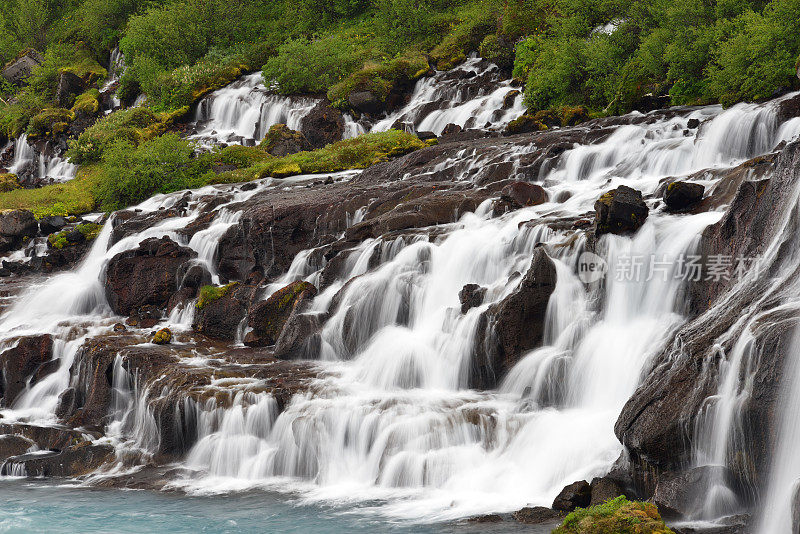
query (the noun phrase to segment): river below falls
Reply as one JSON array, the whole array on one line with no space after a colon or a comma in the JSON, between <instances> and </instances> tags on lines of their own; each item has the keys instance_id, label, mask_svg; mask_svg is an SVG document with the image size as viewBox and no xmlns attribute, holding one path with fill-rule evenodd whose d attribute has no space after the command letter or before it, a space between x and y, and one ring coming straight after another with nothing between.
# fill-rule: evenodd
<instances>
[{"instance_id":1,"label":"river below falls","mask_svg":"<svg viewBox=\"0 0 800 534\"><path fill-rule=\"evenodd\" d=\"M430 534L501 534L515 532L534 534L550 533L553 525L522 525L512 520L496 523L399 524L372 514L369 502L355 508L301 504L284 495L261 491L252 491L210 496L191 496L184 493L92 488L27 479L0 478L1 505L0 509L0 533L38 532L55 533L137 533L150 532L193 533L203 532L224 533L234 532L339 534L349 533Z\"/></svg>"}]
</instances>

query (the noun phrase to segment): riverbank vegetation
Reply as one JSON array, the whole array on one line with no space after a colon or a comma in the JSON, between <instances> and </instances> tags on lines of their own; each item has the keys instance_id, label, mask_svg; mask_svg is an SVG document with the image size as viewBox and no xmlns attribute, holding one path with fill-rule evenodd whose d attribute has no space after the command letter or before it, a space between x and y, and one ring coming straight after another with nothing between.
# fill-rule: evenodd
<instances>
[{"instance_id":1,"label":"riverbank vegetation","mask_svg":"<svg viewBox=\"0 0 800 534\"><path fill-rule=\"evenodd\" d=\"M380 104L433 69L450 69L476 51L524 83L525 101L533 117L566 109L587 109L592 115L617 114L651 105L721 103L763 99L796 87L795 61L800 51L800 3L790 0L354 0L9 0L0 7L0 63L14 60L32 48L40 52L41 62L23 84L0 81L0 145L25 133L32 137L70 136L68 156L85 167L75 182L32 191L14 189L0 195L0 207L30 205L35 211L67 213L124 207L154 193L205 183L362 167L393 154L419 148L407 138L370 138L284 158L243 150L197 156L176 136L167 134L196 100L247 72L259 71L277 93L326 95L333 105L348 112L351 93L369 91ZM140 93L146 96L146 106L114 112L73 133L71 122L99 116L99 88L108 74L110 51L117 46L124 52L126 67L119 81L118 97L130 104ZM76 75L81 81L82 91L64 103L56 91L64 72ZM226 165L238 157L236 168L219 174L211 171L216 162Z\"/></svg>"}]
</instances>

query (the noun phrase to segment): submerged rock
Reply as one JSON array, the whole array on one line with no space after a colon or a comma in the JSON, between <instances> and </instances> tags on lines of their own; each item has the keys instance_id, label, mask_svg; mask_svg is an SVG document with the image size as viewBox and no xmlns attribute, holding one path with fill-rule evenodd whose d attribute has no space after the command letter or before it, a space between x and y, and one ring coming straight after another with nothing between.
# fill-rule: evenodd
<instances>
[{"instance_id":1,"label":"submerged rock","mask_svg":"<svg viewBox=\"0 0 800 534\"><path fill-rule=\"evenodd\" d=\"M551 523L563 519L565 513L559 510L555 510L545 507L538 506L536 507L525 507L513 513L512 517L519 522L527 524L534 524Z\"/></svg>"},{"instance_id":2,"label":"submerged rock","mask_svg":"<svg viewBox=\"0 0 800 534\"><path fill-rule=\"evenodd\" d=\"M649 210L642 197L642 192L623 185L602 195L595 203L594 207L596 212L595 231L597 236L607 233L622 234L633 233L643 225L649 214Z\"/></svg>"}]
</instances>

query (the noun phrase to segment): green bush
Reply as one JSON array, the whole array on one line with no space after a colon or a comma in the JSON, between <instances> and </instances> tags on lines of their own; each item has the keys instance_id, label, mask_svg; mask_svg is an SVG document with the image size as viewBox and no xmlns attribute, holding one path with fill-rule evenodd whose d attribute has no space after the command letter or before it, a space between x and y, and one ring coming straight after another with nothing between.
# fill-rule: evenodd
<instances>
[{"instance_id":1,"label":"green bush","mask_svg":"<svg viewBox=\"0 0 800 534\"><path fill-rule=\"evenodd\" d=\"M31 119L27 129L28 136L32 138L63 134L67 130L69 123L73 120L75 116L73 112L69 110L61 108L46 108L40 112Z\"/></svg>"},{"instance_id":2,"label":"green bush","mask_svg":"<svg viewBox=\"0 0 800 534\"><path fill-rule=\"evenodd\" d=\"M210 171L211 162L209 156L195 157L193 145L172 134L167 134L143 143L137 147L128 141L117 141L107 148L103 156L103 176L97 188L96 196L102 208L107 211L117 210L143 201L157 193L167 193L183 189L198 187L205 183L205 174Z\"/></svg>"},{"instance_id":3,"label":"green bush","mask_svg":"<svg viewBox=\"0 0 800 534\"><path fill-rule=\"evenodd\" d=\"M428 72L430 68L425 55L415 53L398 57L381 63L369 62L360 69L329 89L327 94L328 98L336 107L346 107L347 98L351 93L361 91L369 91L378 97L380 101L385 102L391 91L398 86L407 85L416 80Z\"/></svg>"}]
</instances>

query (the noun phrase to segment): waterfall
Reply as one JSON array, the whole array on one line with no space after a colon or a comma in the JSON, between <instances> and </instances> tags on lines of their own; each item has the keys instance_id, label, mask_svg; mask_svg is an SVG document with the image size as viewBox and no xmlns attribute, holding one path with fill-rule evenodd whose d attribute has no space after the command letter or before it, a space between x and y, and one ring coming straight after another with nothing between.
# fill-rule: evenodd
<instances>
[{"instance_id":1,"label":"waterfall","mask_svg":"<svg viewBox=\"0 0 800 534\"><path fill-rule=\"evenodd\" d=\"M408 104L374 125L371 131L384 131L389 129L397 122L411 124L416 131L430 131L438 135L451 123L466 128L484 128L488 123L492 129L501 129L512 120L518 117L525 111L519 91L506 102L514 89L509 80L503 80L497 66L488 63L476 57L471 57L467 61L450 71L441 71L432 76L423 78L417 82Z\"/></svg>"},{"instance_id":2,"label":"waterfall","mask_svg":"<svg viewBox=\"0 0 800 534\"><path fill-rule=\"evenodd\" d=\"M290 129L299 130L300 121L317 104L318 100L305 97L286 97L270 93L262 82L261 73L257 72L243 77L205 98L198 104L195 119L199 127L198 132L192 137L202 144L210 145L224 143L252 145L260 141L273 124L286 124Z\"/></svg>"},{"instance_id":3,"label":"waterfall","mask_svg":"<svg viewBox=\"0 0 800 534\"><path fill-rule=\"evenodd\" d=\"M41 180L47 180L51 182L61 182L69 180L75 177L77 170L77 166L57 155L47 155L42 152L38 152L33 146L28 143L27 134L23 134L15 141L14 158L8 172L18 175L21 181L28 181L34 184Z\"/></svg>"}]
</instances>

